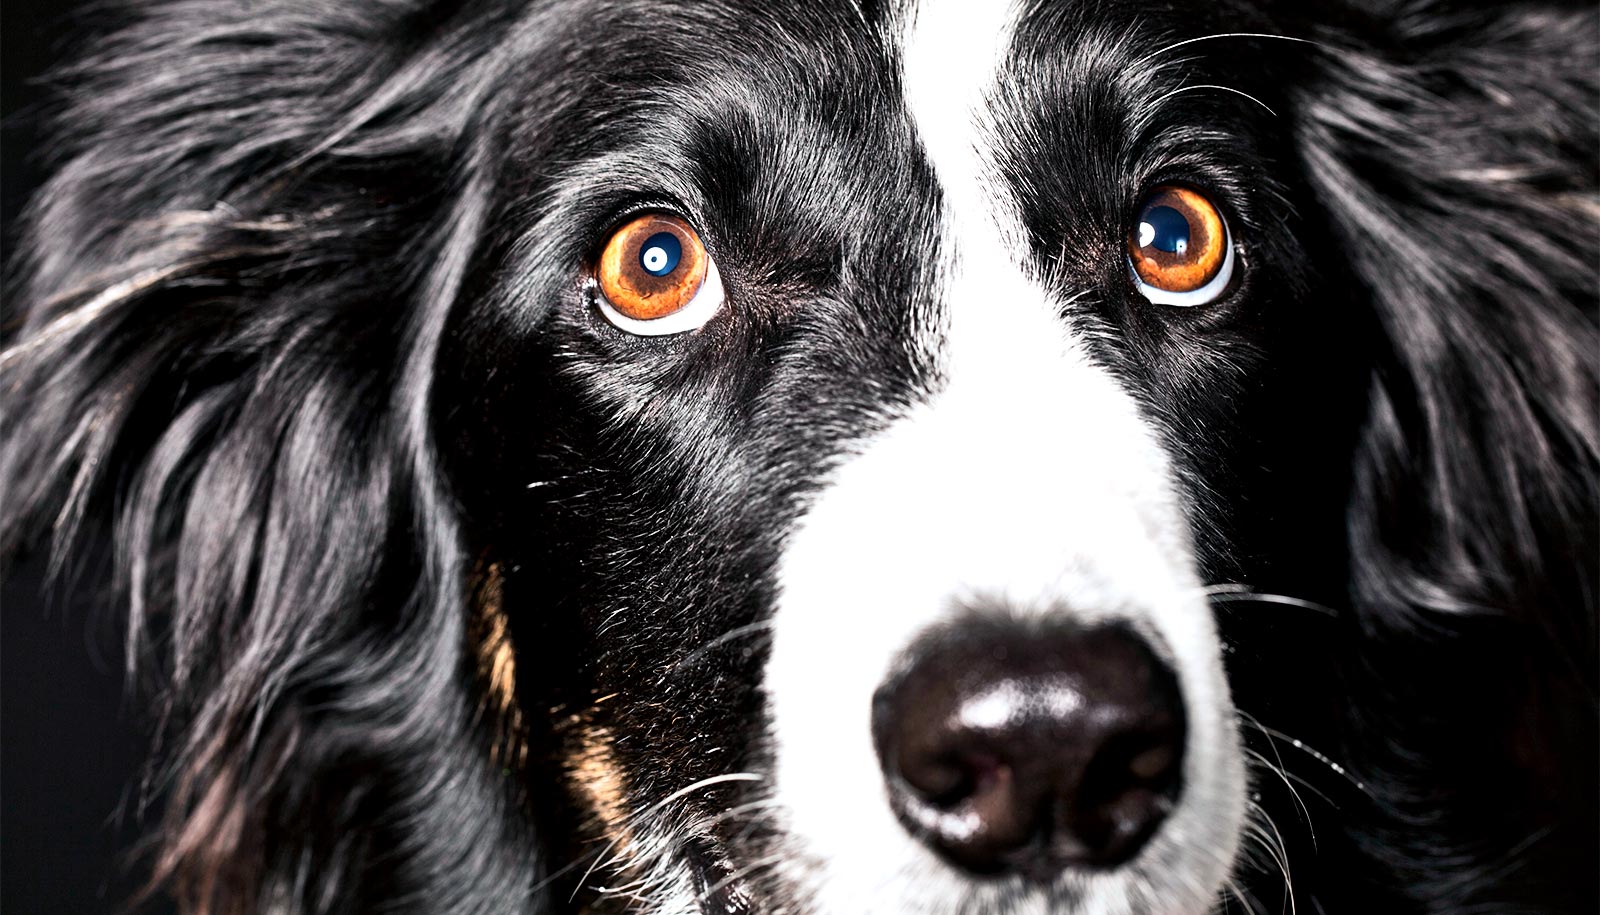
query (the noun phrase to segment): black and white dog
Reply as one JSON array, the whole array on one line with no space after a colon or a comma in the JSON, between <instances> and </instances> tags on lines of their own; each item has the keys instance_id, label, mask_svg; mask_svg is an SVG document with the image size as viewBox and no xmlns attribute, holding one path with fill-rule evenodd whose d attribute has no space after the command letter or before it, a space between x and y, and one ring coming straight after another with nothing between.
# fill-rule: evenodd
<instances>
[{"instance_id":1,"label":"black and white dog","mask_svg":"<svg viewBox=\"0 0 1600 915\"><path fill-rule=\"evenodd\" d=\"M1595 297L1600 21L1591 3L912 1L164 0L130 5L61 77L58 170L30 207L19 295L29 314L3 351L5 544L46 548L63 564L108 540L130 605L130 652L161 670L165 812L154 876L191 912L1075 913L1592 911L1595 905L1600 340Z\"/></svg>"}]
</instances>

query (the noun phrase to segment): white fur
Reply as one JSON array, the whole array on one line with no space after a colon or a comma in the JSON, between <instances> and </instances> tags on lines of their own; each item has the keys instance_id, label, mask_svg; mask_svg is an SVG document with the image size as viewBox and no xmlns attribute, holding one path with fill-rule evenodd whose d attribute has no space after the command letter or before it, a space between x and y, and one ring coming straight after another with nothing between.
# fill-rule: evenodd
<instances>
[{"instance_id":1,"label":"white fur","mask_svg":"<svg viewBox=\"0 0 1600 915\"><path fill-rule=\"evenodd\" d=\"M924 342L941 362L939 389L841 462L786 546L779 573L781 590L766 681L774 725L776 797L795 846L789 876L811 892L819 914L999 912L1002 893L1013 898L1006 911L1201 913L1210 907L1231 867L1244 817L1243 769L1213 621L1193 570L1192 553L1165 454L1128 393L1088 355L1059 313L1063 304L1029 277L1013 203L987 173L982 112L1008 40L1008 13L1001 4L932 0L918 8L903 53L908 106L944 192L943 339ZM1128 867L1112 874L1063 876L1056 908L1042 892L1017 903L1017 884L970 881L910 838L891 813L870 735L871 697L900 652L923 631L974 598L1004 602L1020 613L1131 620L1175 666L1184 690L1190 731L1183 798L1157 835Z\"/></svg>"}]
</instances>

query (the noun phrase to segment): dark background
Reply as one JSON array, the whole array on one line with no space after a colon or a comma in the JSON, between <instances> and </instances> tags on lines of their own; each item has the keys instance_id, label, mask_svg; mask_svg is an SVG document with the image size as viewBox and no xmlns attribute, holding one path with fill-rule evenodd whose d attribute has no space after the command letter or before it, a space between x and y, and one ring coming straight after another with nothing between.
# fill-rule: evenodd
<instances>
[{"instance_id":1,"label":"dark background","mask_svg":"<svg viewBox=\"0 0 1600 915\"><path fill-rule=\"evenodd\" d=\"M131 850L143 831L135 817L148 720L138 696L124 690L116 604L107 595L100 563L88 562L73 587L44 592L44 558L37 552L0 568L0 908L8 915L126 912L147 868ZM0 321L9 339L18 318L13 281L16 217L44 173L40 117L47 96L38 77L70 52L69 37L84 32L81 2L5 0L0 25L0 249L6 282L0 304ZM140 913L171 911L165 900L137 908ZM4 481L0 479L0 510L4 510Z\"/></svg>"}]
</instances>

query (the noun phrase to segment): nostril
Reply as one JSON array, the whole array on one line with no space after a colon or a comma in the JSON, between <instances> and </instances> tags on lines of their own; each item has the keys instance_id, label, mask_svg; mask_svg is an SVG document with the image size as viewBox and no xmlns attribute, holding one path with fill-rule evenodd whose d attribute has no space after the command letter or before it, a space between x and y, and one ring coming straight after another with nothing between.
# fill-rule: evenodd
<instances>
[{"instance_id":1,"label":"nostril","mask_svg":"<svg viewBox=\"0 0 1600 915\"><path fill-rule=\"evenodd\" d=\"M964 759L958 755L946 753L933 756L902 751L897 758L897 770L907 785L930 804L941 809L950 809L973 795L983 781L995 778L992 767L998 765L998 761L984 758Z\"/></svg>"},{"instance_id":2,"label":"nostril","mask_svg":"<svg viewBox=\"0 0 1600 915\"><path fill-rule=\"evenodd\" d=\"M1156 734L1123 735L1106 743L1097 753L1085 771L1071 809L1060 812L1087 861L1103 864L1124 860L1140 847L1171 810L1180 783L1182 730L1170 729Z\"/></svg>"},{"instance_id":3,"label":"nostril","mask_svg":"<svg viewBox=\"0 0 1600 915\"><path fill-rule=\"evenodd\" d=\"M1066 866L1112 866L1135 854L1171 810L1179 792L1185 727L1176 680L1143 640L1123 626L1030 628L1016 623L981 622L930 637L911 650L908 663L875 696L874 732L894 808L907 828L948 861L977 874L1013 872L1048 881Z\"/></svg>"},{"instance_id":4,"label":"nostril","mask_svg":"<svg viewBox=\"0 0 1600 915\"><path fill-rule=\"evenodd\" d=\"M1179 748L1169 740L1163 740L1145 748L1130 759L1127 767L1129 772L1135 779L1145 782L1157 782L1175 774Z\"/></svg>"},{"instance_id":5,"label":"nostril","mask_svg":"<svg viewBox=\"0 0 1600 915\"><path fill-rule=\"evenodd\" d=\"M891 795L897 811L913 833L932 843L942 855L972 873L989 874L1005 870L1007 852L1024 846L1041 831L1042 821L1051 815L1048 809L1019 796L1028 786L1019 784L1014 768L992 753L977 753L960 757L946 757L934 764L922 759L901 759L897 779L891 774Z\"/></svg>"}]
</instances>

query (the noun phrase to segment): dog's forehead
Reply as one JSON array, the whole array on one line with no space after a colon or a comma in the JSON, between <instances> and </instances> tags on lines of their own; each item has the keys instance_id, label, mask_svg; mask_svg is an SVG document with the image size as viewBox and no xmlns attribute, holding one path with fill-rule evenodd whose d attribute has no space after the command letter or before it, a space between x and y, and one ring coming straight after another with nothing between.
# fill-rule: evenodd
<instances>
[{"instance_id":1,"label":"dog's forehead","mask_svg":"<svg viewBox=\"0 0 1600 915\"><path fill-rule=\"evenodd\" d=\"M769 178L831 200L841 213L863 208L881 210L896 172L932 189L947 227L988 215L984 228L1006 233L1003 242L1023 259L1024 236L1041 210L1052 211L1056 236L1122 219L1126 181L1155 170L1146 159L1163 147L1148 141L1150 125L1177 110L1161 101L1202 65L1194 54L1180 62L1167 58L1156 41L1179 42L1200 20L1152 24L1123 4L1048 3L1031 0L968 3L961 0L902 0L887 4L770 7L759 13L760 24L729 20L726 32L746 40L698 44L694 51L717 76L694 81L697 90L739 100L775 142L754 144L752 156L782 163L767 172ZM946 254L963 246L946 231ZM845 164L835 170L819 165L831 156Z\"/></svg>"},{"instance_id":2,"label":"dog's forehead","mask_svg":"<svg viewBox=\"0 0 1600 915\"><path fill-rule=\"evenodd\" d=\"M991 146L996 130L988 104L1005 65L1015 13L1010 3L964 3L959 0L921 0L905 24L900 57L904 98L922 150L933 166L945 204L946 235L959 243L961 257L999 256L1014 261L1017 257L990 249L1019 243L1006 193L996 174Z\"/></svg>"},{"instance_id":3,"label":"dog's forehead","mask_svg":"<svg viewBox=\"0 0 1600 915\"><path fill-rule=\"evenodd\" d=\"M922 0L903 26L901 64L905 100L925 149L929 151L951 193L961 194L966 185L982 177L976 170L976 154L980 153L984 100L1001 71L1015 16L1009 3L961 3L956 0Z\"/></svg>"},{"instance_id":4,"label":"dog's forehead","mask_svg":"<svg viewBox=\"0 0 1600 915\"><path fill-rule=\"evenodd\" d=\"M1075 226L1097 225L1124 203L1117 175L1130 173L1122 145L1161 96L1172 74L1146 64L1143 34L1170 36L1174 24L1150 25L1119 4L963 3L958 0L920 0L862 5L841 3L668 7L609 22L598 41L589 30L568 36L579 65L558 76L560 102L574 104L581 129L559 132L563 160L579 161L606 147L633 161L621 171L608 156L603 180L653 186L681 199L724 194L708 206L795 225L775 229L808 244L839 250L852 232L858 241L885 240L915 250L933 199L982 190L990 198L1014 196L1014 207L1031 217L1043 209ZM884 205L887 200L910 200L899 219ZM1070 211L1052 204L1071 199ZM952 201L958 210L976 201Z\"/></svg>"}]
</instances>

